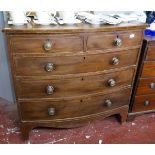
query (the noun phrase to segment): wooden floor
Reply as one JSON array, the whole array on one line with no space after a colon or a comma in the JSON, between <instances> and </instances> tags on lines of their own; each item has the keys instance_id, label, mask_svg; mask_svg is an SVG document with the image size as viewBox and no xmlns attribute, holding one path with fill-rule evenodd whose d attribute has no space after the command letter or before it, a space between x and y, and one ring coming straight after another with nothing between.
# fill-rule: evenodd
<instances>
[{"instance_id":1,"label":"wooden floor","mask_svg":"<svg viewBox=\"0 0 155 155\"><path fill-rule=\"evenodd\" d=\"M35 129L30 132L30 136L29 140L25 141L22 140L18 122L18 117L16 107L15 105L8 105L10 103L0 98L0 143L4 144L6 143L15 144L24 143L28 144L30 143L34 143L47 144L45 143L54 144L56 143L61 144L87 144L85 143L94 144L134 144L150 143L155 144L155 113L147 114L137 117L133 122L129 122L125 124L121 125L120 124L115 117L110 117L105 119L101 121L97 121L91 124L89 124L83 127L71 129L55 129L49 128Z\"/></svg>"}]
</instances>

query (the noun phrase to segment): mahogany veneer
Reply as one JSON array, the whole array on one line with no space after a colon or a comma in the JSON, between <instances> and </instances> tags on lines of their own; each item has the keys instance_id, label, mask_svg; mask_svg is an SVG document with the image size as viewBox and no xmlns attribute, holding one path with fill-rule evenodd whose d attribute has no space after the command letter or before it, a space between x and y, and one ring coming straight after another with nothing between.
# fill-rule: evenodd
<instances>
[{"instance_id":1,"label":"mahogany veneer","mask_svg":"<svg viewBox=\"0 0 155 155\"><path fill-rule=\"evenodd\" d=\"M126 23L115 26L96 26L83 24L79 25L49 26L39 26L37 25L33 27L19 26L13 26L7 27L3 30L6 34L9 52L15 91L16 91L16 97L23 136L24 138L28 138L29 131L33 128L40 126L46 127L63 128L77 127L97 119L101 119L114 114L120 115L122 123L126 121L128 114L129 103L134 80L140 53L141 43L143 39L143 30L146 26L145 24L135 23Z\"/></svg>"}]
</instances>

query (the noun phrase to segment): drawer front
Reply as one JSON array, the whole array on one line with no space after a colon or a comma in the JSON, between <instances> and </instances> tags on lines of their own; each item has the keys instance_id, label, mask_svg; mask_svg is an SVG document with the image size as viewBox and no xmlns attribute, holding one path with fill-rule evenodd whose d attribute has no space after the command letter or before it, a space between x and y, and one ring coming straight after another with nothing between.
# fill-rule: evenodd
<instances>
[{"instance_id":1,"label":"drawer front","mask_svg":"<svg viewBox=\"0 0 155 155\"><path fill-rule=\"evenodd\" d=\"M23 76L33 76L37 75L41 76L50 75L58 75L73 74L84 73L101 71L111 69L129 66L130 65L135 65L136 63L139 49L135 49L131 50L128 50L124 52L118 52L101 54L88 54L84 55L68 56L63 56L43 57L15 57L15 61L16 75Z\"/></svg>"},{"instance_id":2,"label":"drawer front","mask_svg":"<svg viewBox=\"0 0 155 155\"><path fill-rule=\"evenodd\" d=\"M101 74L97 74L88 76L69 78L64 78L45 80L39 80L41 79L35 80L25 80L22 78L18 78L17 81L16 88L17 86L18 97L21 98L61 98L77 96L86 95L94 93L105 92L105 93L110 92L120 87L124 87L130 85L131 85L135 69L134 68L130 68L123 71L113 72L115 73Z\"/></svg>"},{"instance_id":3,"label":"drawer front","mask_svg":"<svg viewBox=\"0 0 155 155\"><path fill-rule=\"evenodd\" d=\"M138 96L135 97L135 100L133 106L133 110L131 111L135 112L138 112L151 110L155 110L155 96L153 93L152 95Z\"/></svg>"},{"instance_id":4,"label":"drawer front","mask_svg":"<svg viewBox=\"0 0 155 155\"><path fill-rule=\"evenodd\" d=\"M135 94L140 95L151 94L155 93L155 78L148 78L144 79L140 79L140 81L137 89L137 93Z\"/></svg>"},{"instance_id":5,"label":"drawer front","mask_svg":"<svg viewBox=\"0 0 155 155\"><path fill-rule=\"evenodd\" d=\"M125 31L127 32L122 32L106 33L101 33L91 34L88 36L87 45L87 50L104 49L126 47L132 46L141 45L142 38L143 36L143 32L141 31Z\"/></svg>"},{"instance_id":6,"label":"drawer front","mask_svg":"<svg viewBox=\"0 0 155 155\"><path fill-rule=\"evenodd\" d=\"M58 35L16 35L12 36L11 40L13 48L15 53L45 53L62 52L72 52L83 51L83 38L79 35L70 35L60 34L62 35L56 34Z\"/></svg>"},{"instance_id":7,"label":"drawer front","mask_svg":"<svg viewBox=\"0 0 155 155\"><path fill-rule=\"evenodd\" d=\"M130 94L130 89L123 89L123 90L113 93L114 94L100 95L82 98L83 97L75 98L71 100L50 101L24 101L20 103L20 105L22 120L44 120L61 119L79 117L95 114L110 110L124 105L128 105Z\"/></svg>"},{"instance_id":8,"label":"drawer front","mask_svg":"<svg viewBox=\"0 0 155 155\"><path fill-rule=\"evenodd\" d=\"M155 60L155 46L148 46L147 55L146 56L146 60Z\"/></svg>"},{"instance_id":9,"label":"drawer front","mask_svg":"<svg viewBox=\"0 0 155 155\"><path fill-rule=\"evenodd\" d=\"M142 73L141 77L151 77L155 76L155 61L149 61L147 62L148 61L144 62L143 70Z\"/></svg>"}]
</instances>

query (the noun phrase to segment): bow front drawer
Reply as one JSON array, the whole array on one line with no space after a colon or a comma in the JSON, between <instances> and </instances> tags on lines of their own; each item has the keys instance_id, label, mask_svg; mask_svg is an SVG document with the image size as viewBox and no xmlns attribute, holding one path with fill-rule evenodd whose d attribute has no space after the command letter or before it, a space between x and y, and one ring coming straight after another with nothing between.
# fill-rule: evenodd
<instances>
[{"instance_id":1,"label":"bow front drawer","mask_svg":"<svg viewBox=\"0 0 155 155\"><path fill-rule=\"evenodd\" d=\"M124 47L129 47L134 46L141 45L143 34L143 32L141 31L128 31L124 32L120 32L106 33L101 33L91 34L88 36L87 45L87 50L98 50L102 49L102 50L106 49L110 49Z\"/></svg>"},{"instance_id":2,"label":"bow front drawer","mask_svg":"<svg viewBox=\"0 0 155 155\"><path fill-rule=\"evenodd\" d=\"M101 71L118 68L125 67L133 65L136 65L137 58L139 50L140 49L134 49L130 50L115 52L106 53L90 54L81 55L59 56L39 57L33 56L21 57L15 57L15 65L16 75L19 76L40 76L59 75L74 74L85 73Z\"/></svg>"},{"instance_id":3,"label":"bow front drawer","mask_svg":"<svg viewBox=\"0 0 155 155\"><path fill-rule=\"evenodd\" d=\"M89 97L81 97L68 100L47 101L26 101L20 102L22 120L43 120L68 119L66 118L74 119L77 117L86 117L90 115L90 116L94 114L100 113L117 108L124 105L128 105L130 93L130 89L124 89L119 91L112 94L91 96Z\"/></svg>"},{"instance_id":4,"label":"bow front drawer","mask_svg":"<svg viewBox=\"0 0 155 155\"><path fill-rule=\"evenodd\" d=\"M134 68L130 68L128 69L116 72L105 74L105 73L86 76L74 77L68 78L64 78L58 77L60 78L46 79L48 80L42 79L35 79L30 80L30 79L27 80L23 78L17 78L17 87L18 97L22 99L23 98L58 98L63 97L61 98L69 97L85 95L103 92L107 93L108 92L114 91L116 89L128 86L132 84L133 75L135 70Z\"/></svg>"},{"instance_id":5,"label":"bow front drawer","mask_svg":"<svg viewBox=\"0 0 155 155\"><path fill-rule=\"evenodd\" d=\"M78 35L65 34L61 35L57 34L58 35L13 35L13 37L11 37L12 46L14 51L14 53L33 53L37 54L60 52L72 52L83 51L83 37L77 34Z\"/></svg>"}]
</instances>

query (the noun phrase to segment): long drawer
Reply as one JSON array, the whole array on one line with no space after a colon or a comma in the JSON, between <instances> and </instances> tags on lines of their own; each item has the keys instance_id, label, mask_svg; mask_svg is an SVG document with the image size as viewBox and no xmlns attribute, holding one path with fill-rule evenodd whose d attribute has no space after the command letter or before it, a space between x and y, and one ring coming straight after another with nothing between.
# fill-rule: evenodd
<instances>
[{"instance_id":1,"label":"long drawer","mask_svg":"<svg viewBox=\"0 0 155 155\"><path fill-rule=\"evenodd\" d=\"M142 78L144 79L140 79L136 94L136 95L151 94L155 94L155 78Z\"/></svg>"},{"instance_id":2,"label":"long drawer","mask_svg":"<svg viewBox=\"0 0 155 155\"><path fill-rule=\"evenodd\" d=\"M95 114L114 109L115 108L120 107L124 105L128 105L130 94L130 89L123 89L112 94L102 95L100 95L88 97L83 98L83 97L76 98L69 100L49 101L26 101L20 102L21 116L23 121L24 120L50 120L72 118L80 117Z\"/></svg>"},{"instance_id":3,"label":"long drawer","mask_svg":"<svg viewBox=\"0 0 155 155\"><path fill-rule=\"evenodd\" d=\"M133 75L135 70L134 68L130 68L125 70L124 70L106 74L96 74L88 76L75 77L69 78L53 78L44 80L38 79L33 79L33 80L21 78L17 78L17 82L16 86L17 90L18 98L59 98L78 96L102 92L106 92L106 93L116 89L116 88L123 87L127 86L132 84Z\"/></svg>"},{"instance_id":4,"label":"long drawer","mask_svg":"<svg viewBox=\"0 0 155 155\"><path fill-rule=\"evenodd\" d=\"M71 34L63 34L49 35L51 34L45 35L35 35L29 34L31 35L13 35L13 37L11 37L11 41L14 52L15 53L30 53L28 54L34 53L38 53L63 52L72 52L83 51L83 37L79 34L75 35Z\"/></svg>"},{"instance_id":5,"label":"long drawer","mask_svg":"<svg viewBox=\"0 0 155 155\"><path fill-rule=\"evenodd\" d=\"M131 49L133 50L129 50L116 52L92 54L77 55L71 56L73 55L66 56L40 57L36 56L24 57L15 57L15 67L16 75L19 76L34 76L57 75L74 74L83 73L94 72L112 69L129 66L131 65L135 65L137 60L139 49Z\"/></svg>"},{"instance_id":6,"label":"long drawer","mask_svg":"<svg viewBox=\"0 0 155 155\"><path fill-rule=\"evenodd\" d=\"M139 45L141 45L141 41L143 36L143 32L141 31L128 31L122 32L116 31L118 32L108 33L98 33L92 34L90 33L88 37L87 44L87 50L91 50L104 49L109 49L123 47L129 47ZM119 45L119 43L117 44L117 39L119 39L118 41L121 41ZM116 47L114 44L116 40Z\"/></svg>"},{"instance_id":7,"label":"long drawer","mask_svg":"<svg viewBox=\"0 0 155 155\"><path fill-rule=\"evenodd\" d=\"M133 107L133 112L139 112L143 111L154 110L155 108L155 94L150 94L152 95L141 95L135 96Z\"/></svg>"}]
</instances>

